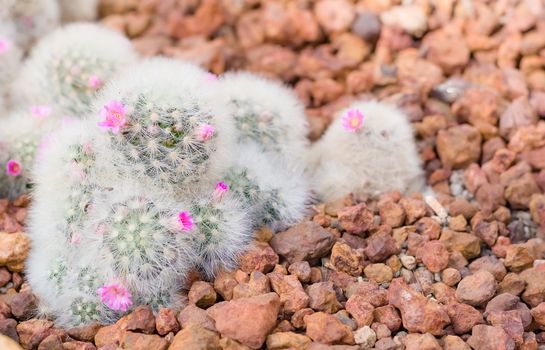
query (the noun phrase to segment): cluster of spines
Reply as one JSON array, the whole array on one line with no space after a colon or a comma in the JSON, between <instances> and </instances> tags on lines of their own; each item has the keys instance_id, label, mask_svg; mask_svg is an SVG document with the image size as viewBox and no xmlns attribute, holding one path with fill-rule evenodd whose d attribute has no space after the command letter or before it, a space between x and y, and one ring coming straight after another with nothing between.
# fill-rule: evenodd
<instances>
[{"instance_id":1,"label":"cluster of spines","mask_svg":"<svg viewBox=\"0 0 545 350\"><path fill-rule=\"evenodd\" d=\"M184 184L197 181L199 175L206 171L206 163L216 148L214 140L217 134L212 124L212 117L207 111L203 110L195 103L186 103L162 105L159 101L152 101L140 93L135 99L122 99L121 104L126 107L126 124L122 126L121 131L113 139L115 148L125 155L131 163L135 164L142 176L167 182L171 184Z\"/></svg>"}]
</instances>

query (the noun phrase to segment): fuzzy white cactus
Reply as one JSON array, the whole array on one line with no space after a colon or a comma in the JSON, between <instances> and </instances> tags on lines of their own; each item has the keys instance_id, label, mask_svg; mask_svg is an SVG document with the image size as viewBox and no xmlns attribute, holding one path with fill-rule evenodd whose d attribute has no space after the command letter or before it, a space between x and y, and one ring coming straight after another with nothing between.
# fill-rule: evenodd
<instances>
[{"instance_id":1,"label":"fuzzy white cactus","mask_svg":"<svg viewBox=\"0 0 545 350\"><path fill-rule=\"evenodd\" d=\"M302 170L293 165L289 165L283 158L269 154L264 154L257 145L238 145L236 149L237 156L232 166L224 173L223 181L246 202L251 211L252 218L257 227L264 225L270 226L275 232L298 222L307 214L308 206L312 200L309 184Z\"/></svg>"},{"instance_id":2,"label":"fuzzy white cactus","mask_svg":"<svg viewBox=\"0 0 545 350\"><path fill-rule=\"evenodd\" d=\"M1 0L0 5L1 9L0 18L3 22L12 22L16 29L16 43L26 50L30 48L33 44L43 36L46 35L59 25L60 19L59 7L56 0Z\"/></svg>"},{"instance_id":3,"label":"fuzzy white cactus","mask_svg":"<svg viewBox=\"0 0 545 350\"><path fill-rule=\"evenodd\" d=\"M28 109L10 113L6 118L0 119L0 165L1 169L0 178L0 197L6 197L15 198L28 191L32 183L31 172L35 157L44 141L43 140L46 134L54 129L56 123L50 121L47 116L47 107L41 106L33 106Z\"/></svg>"},{"instance_id":4,"label":"fuzzy white cactus","mask_svg":"<svg viewBox=\"0 0 545 350\"><path fill-rule=\"evenodd\" d=\"M4 23L0 23L0 114L9 107L8 95L9 93L9 86L18 73L21 64L22 56L22 51L15 41L15 30L9 21Z\"/></svg>"},{"instance_id":5,"label":"fuzzy white cactus","mask_svg":"<svg viewBox=\"0 0 545 350\"><path fill-rule=\"evenodd\" d=\"M81 21L92 21L96 19L98 12L98 0L58 0L60 5L61 17L63 23Z\"/></svg>"},{"instance_id":6,"label":"fuzzy white cactus","mask_svg":"<svg viewBox=\"0 0 545 350\"><path fill-rule=\"evenodd\" d=\"M129 41L117 32L95 24L72 24L57 30L41 40L33 49L31 54L22 67L20 76L15 82L13 88L14 102L20 105L54 105L54 115L61 117L67 116L81 117L89 111L89 105L103 85L108 81L113 78L119 69L136 60L136 55Z\"/></svg>"},{"instance_id":7,"label":"fuzzy white cactus","mask_svg":"<svg viewBox=\"0 0 545 350\"><path fill-rule=\"evenodd\" d=\"M111 139L111 151L122 156L120 160L121 167L141 179L159 187L169 186L177 191L204 178L211 178L220 173L231 156L233 128L225 114L225 109L213 100L208 87L209 81L205 72L193 65L161 58L154 58L134 65L105 88L93 108L96 121Z\"/></svg>"},{"instance_id":8,"label":"fuzzy white cactus","mask_svg":"<svg viewBox=\"0 0 545 350\"><path fill-rule=\"evenodd\" d=\"M308 144L306 136L308 132L308 128L303 105L292 91L280 83L249 73L240 72L226 74L217 81L218 99L229 107L229 113L236 127L236 135L239 143L246 144L257 144L263 152L279 154L290 164L299 164Z\"/></svg>"},{"instance_id":9,"label":"fuzzy white cactus","mask_svg":"<svg viewBox=\"0 0 545 350\"><path fill-rule=\"evenodd\" d=\"M181 203L177 206L183 209L179 214L178 219L182 232L179 236L183 243L191 246L196 255L195 266L209 278L213 277L220 268L232 269L236 267L240 255L247 250L253 237L253 228L248 208L245 203L235 192L231 192L223 183L218 183L214 191L206 190L189 195L185 205Z\"/></svg>"},{"instance_id":10,"label":"fuzzy white cactus","mask_svg":"<svg viewBox=\"0 0 545 350\"><path fill-rule=\"evenodd\" d=\"M424 186L424 178L411 127L406 116L399 109L384 103L372 101L355 103L340 113L321 139L314 145L309 158L309 172L313 179L313 186L322 201L330 201L348 193L366 196L374 196L391 191L398 191L408 193L421 191Z\"/></svg>"}]
</instances>

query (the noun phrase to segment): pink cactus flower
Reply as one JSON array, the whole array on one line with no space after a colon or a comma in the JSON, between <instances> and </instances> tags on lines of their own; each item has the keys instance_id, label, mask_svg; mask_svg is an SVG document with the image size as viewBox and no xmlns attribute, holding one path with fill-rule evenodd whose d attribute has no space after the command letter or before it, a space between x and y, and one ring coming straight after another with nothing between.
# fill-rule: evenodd
<instances>
[{"instance_id":1,"label":"pink cactus flower","mask_svg":"<svg viewBox=\"0 0 545 350\"><path fill-rule=\"evenodd\" d=\"M0 38L0 55L4 54L9 51L9 50L11 47L11 42L8 40L4 38Z\"/></svg>"},{"instance_id":2,"label":"pink cactus flower","mask_svg":"<svg viewBox=\"0 0 545 350\"><path fill-rule=\"evenodd\" d=\"M81 235L78 233L74 233L71 238L71 244L74 245L79 245L81 241Z\"/></svg>"},{"instance_id":3,"label":"pink cactus flower","mask_svg":"<svg viewBox=\"0 0 545 350\"><path fill-rule=\"evenodd\" d=\"M130 293L124 286L119 283L114 283L102 286L96 291L100 296L102 302L109 308L113 310L118 311L126 312L132 304L132 297Z\"/></svg>"},{"instance_id":4,"label":"pink cactus flower","mask_svg":"<svg viewBox=\"0 0 545 350\"><path fill-rule=\"evenodd\" d=\"M11 159L11 160L8 161L6 165L6 171L8 175L15 177L21 175L22 171L22 165L16 160Z\"/></svg>"},{"instance_id":5,"label":"pink cactus flower","mask_svg":"<svg viewBox=\"0 0 545 350\"><path fill-rule=\"evenodd\" d=\"M220 182L218 182L215 187L215 194L214 192L215 197L219 199L223 198L224 194L229 190L229 186L222 181Z\"/></svg>"},{"instance_id":6,"label":"pink cactus flower","mask_svg":"<svg viewBox=\"0 0 545 350\"><path fill-rule=\"evenodd\" d=\"M125 119L126 110L125 106L121 102L114 100L104 106L100 114L104 119L104 120L98 123L98 125L107 129L110 129L113 134L118 134L122 127L126 125L127 121L126 117Z\"/></svg>"},{"instance_id":7,"label":"pink cactus flower","mask_svg":"<svg viewBox=\"0 0 545 350\"><path fill-rule=\"evenodd\" d=\"M106 232L106 226L103 224L99 224L96 229L96 231L95 233L100 236L104 235Z\"/></svg>"},{"instance_id":8,"label":"pink cactus flower","mask_svg":"<svg viewBox=\"0 0 545 350\"><path fill-rule=\"evenodd\" d=\"M210 82L214 82L218 80L218 76L217 75L210 72L209 71L206 75L206 79Z\"/></svg>"},{"instance_id":9,"label":"pink cactus flower","mask_svg":"<svg viewBox=\"0 0 545 350\"><path fill-rule=\"evenodd\" d=\"M193 219L189 212L187 211L180 211L178 215L178 221L181 227L181 230L186 232L191 230L192 229L194 224Z\"/></svg>"},{"instance_id":10,"label":"pink cactus flower","mask_svg":"<svg viewBox=\"0 0 545 350\"><path fill-rule=\"evenodd\" d=\"M52 111L52 107L45 105L38 105L36 106L32 106L30 107L30 111L33 117L40 120L44 119L50 115Z\"/></svg>"},{"instance_id":11,"label":"pink cactus flower","mask_svg":"<svg viewBox=\"0 0 545 350\"><path fill-rule=\"evenodd\" d=\"M91 75L88 80L88 85L90 88L95 90L101 87L103 83L101 79L97 76L95 75Z\"/></svg>"},{"instance_id":12,"label":"pink cactus flower","mask_svg":"<svg viewBox=\"0 0 545 350\"><path fill-rule=\"evenodd\" d=\"M202 124L199 129L198 131L199 133L199 139L202 141L206 141L210 139L213 135L215 131L215 129L212 125L208 124Z\"/></svg>"},{"instance_id":13,"label":"pink cactus flower","mask_svg":"<svg viewBox=\"0 0 545 350\"><path fill-rule=\"evenodd\" d=\"M362 128L363 126L364 117L360 110L356 109L351 109L346 112L346 113L342 118L342 125L345 130L349 132L354 133Z\"/></svg>"}]
</instances>

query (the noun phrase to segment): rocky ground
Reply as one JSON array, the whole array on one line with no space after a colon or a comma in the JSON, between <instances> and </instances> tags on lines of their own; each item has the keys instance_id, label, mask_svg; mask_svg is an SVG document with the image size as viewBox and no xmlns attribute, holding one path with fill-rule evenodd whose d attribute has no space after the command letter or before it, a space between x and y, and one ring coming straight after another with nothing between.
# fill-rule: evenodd
<instances>
[{"instance_id":1,"label":"rocky ground","mask_svg":"<svg viewBox=\"0 0 545 350\"><path fill-rule=\"evenodd\" d=\"M276 349L545 349L545 175L545 3L539 0L487 1L420 0L410 1L382 0L292 0L101 0L101 21L124 32L144 55L158 54L192 60L215 73L238 68L263 73L291 84L307 106L312 140L320 136L337 110L356 99L375 97L395 103L406 111L414 125L428 181L438 195L438 201L426 201L420 194L404 197L392 192L376 200L347 196L336 202L316 205L312 218L274 236L267 230L258 231L255 247L242 257L239 271L221 273L213 282L200 281L197 275L187 294L187 305L180 312L164 308L155 317L147 307L140 307L114 325L98 325L62 330L49 321L32 318L35 299L21 275L29 245L23 226L29 201L25 196L12 203L0 199L0 332L18 341L24 349Z\"/></svg>"}]
</instances>

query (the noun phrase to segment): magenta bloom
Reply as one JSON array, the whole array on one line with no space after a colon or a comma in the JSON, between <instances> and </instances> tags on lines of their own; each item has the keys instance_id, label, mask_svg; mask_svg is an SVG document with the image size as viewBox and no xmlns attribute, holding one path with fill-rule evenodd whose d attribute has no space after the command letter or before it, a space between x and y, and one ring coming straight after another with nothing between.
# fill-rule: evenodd
<instances>
[{"instance_id":1,"label":"magenta bloom","mask_svg":"<svg viewBox=\"0 0 545 350\"><path fill-rule=\"evenodd\" d=\"M212 125L208 124L202 124L199 129L199 139L202 141L206 141L210 139L213 135L215 131L214 127Z\"/></svg>"},{"instance_id":2,"label":"magenta bloom","mask_svg":"<svg viewBox=\"0 0 545 350\"><path fill-rule=\"evenodd\" d=\"M74 233L71 238L71 244L74 245L79 245L79 244L81 241L81 235L78 233Z\"/></svg>"},{"instance_id":3,"label":"magenta bloom","mask_svg":"<svg viewBox=\"0 0 545 350\"><path fill-rule=\"evenodd\" d=\"M354 133L362 128L363 126L364 117L360 110L356 109L351 109L346 112L346 113L342 118L342 125L345 130L349 132Z\"/></svg>"},{"instance_id":4,"label":"magenta bloom","mask_svg":"<svg viewBox=\"0 0 545 350\"><path fill-rule=\"evenodd\" d=\"M120 130L127 122L125 117L126 111L125 106L120 102L114 100L104 106L99 115L105 119L97 124L100 126L111 130L113 134L118 134Z\"/></svg>"},{"instance_id":5,"label":"magenta bloom","mask_svg":"<svg viewBox=\"0 0 545 350\"><path fill-rule=\"evenodd\" d=\"M97 292L100 296L102 304L103 303L110 309L123 312L127 311L132 304L132 297L129 291L122 285L118 283L112 283L114 284L105 285L99 288Z\"/></svg>"},{"instance_id":6,"label":"magenta bloom","mask_svg":"<svg viewBox=\"0 0 545 350\"><path fill-rule=\"evenodd\" d=\"M180 211L178 215L178 221L181 227L182 232L183 231L190 231L193 227L194 223L192 217L188 211Z\"/></svg>"},{"instance_id":7,"label":"magenta bloom","mask_svg":"<svg viewBox=\"0 0 545 350\"><path fill-rule=\"evenodd\" d=\"M52 110L53 109L49 106L43 105L39 106L31 106L30 109L31 114L36 118L41 120L47 117L51 114Z\"/></svg>"},{"instance_id":8,"label":"magenta bloom","mask_svg":"<svg viewBox=\"0 0 545 350\"><path fill-rule=\"evenodd\" d=\"M210 72L209 71L206 75L207 80L211 82L217 81L218 77L218 76Z\"/></svg>"},{"instance_id":9,"label":"magenta bloom","mask_svg":"<svg viewBox=\"0 0 545 350\"><path fill-rule=\"evenodd\" d=\"M96 90L97 89L101 87L103 83L101 79L97 76L95 75L91 75L88 80L88 86L91 88Z\"/></svg>"},{"instance_id":10,"label":"magenta bloom","mask_svg":"<svg viewBox=\"0 0 545 350\"><path fill-rule=\"evenodd\" d=\"M12 160L14 159L10 160L9 160L6 165L6 171L8 175L16 177L22 174L22 165L16 160Z\"/></svg>"},{"instance_id":11,"label":"magenta bloom","mask_svg":"<svg viewBox=\"0 0 545 350\"><path fill-rule=\"evenodd\" d=\"M229 190L229 186L222 181L220 182L218 182L215 187L215 197L221 199L225 193Z\"/></svg>"},{"instance_id":12,"label":"magenta bloom","mask_svg":"<svg viewBox=\"0 0 545 350\"><path fill-rule=\"evenodd\" d=\"M0 38L0 55L1 55L5 53L9 50L11 46L11 42L4 38Z\"/></svg>"}]
</instances>

